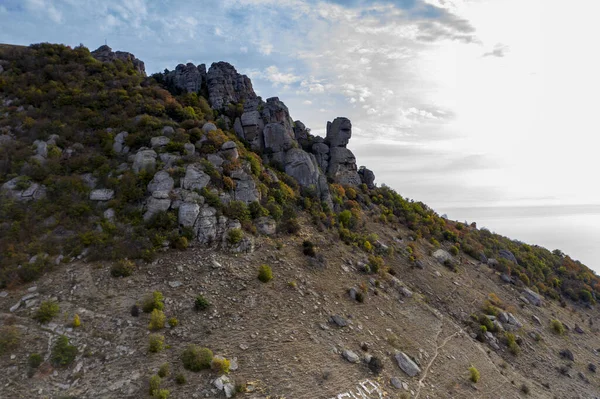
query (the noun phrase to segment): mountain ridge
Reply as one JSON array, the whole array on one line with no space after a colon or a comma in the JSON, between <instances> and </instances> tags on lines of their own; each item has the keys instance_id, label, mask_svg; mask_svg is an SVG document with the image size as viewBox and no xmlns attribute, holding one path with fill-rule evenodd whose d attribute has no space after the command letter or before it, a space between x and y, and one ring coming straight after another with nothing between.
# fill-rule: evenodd
<instances>
[{"instance_id":1,"label":"mountain ridge","mask_svg":"<svg viewBox=\"0 0 600 399\"><path fill-rule=\"evenodd\" d=\"M241 393L253 397L313 397L310 387L317 383L324 397L339 396L358 384L362 397L435 395L497 397L501 380L507 397L561 395L591 395L599 384L590 367L598 354L595 301L600 291L600 279L589 269L560 252L516 242L471 225L444 219L423 203L407 200L385 185L376 186L373 172L358 165L348 146L353 124L341 116L327 123L326 137L313 136L301 121L294 121L284 103L274 96L264 101L254 93L251 81L226 62L213 63L209 69L189 64L147 77L143 63L130 53L37 43L27 48L0 46L0 176L2 203L0 210L0 279L3 335L22 334L21 340L43 354L43 368L31 367L23 356L30 348L0 341L0 354L10 367L10 395L17 397L19 385L11 381L33 381L39 396L57 396L63 391L79 397L145 397L150 377L164 361L195 382L178 388L172 378L161 377L176 397L190 397L196 385L205 397L233 394L233 383L216 368L209 373L190 373L178 360L188 344L200 343L241 364L233 373ZM167 331L149 315L129 313L155 290L167 293L159 307L177 319ZM54 347L63 335L77 345L76 363L65 368L53 360ZM49 302L59 304L64 317L81 316L84 328L56 321L36 323ZM147 321L160 326L152 334L173 346L155 355L146 352ZM274 282L260 283L255 275L260 264L273 269ZM470 362L476 364L484 379L479 385L465 377ZM105 387L94 381L105 373ZM151 387L152 396L169 395ZM7 352L20 354L9 361Z\"/></svg>"}]
</instances>

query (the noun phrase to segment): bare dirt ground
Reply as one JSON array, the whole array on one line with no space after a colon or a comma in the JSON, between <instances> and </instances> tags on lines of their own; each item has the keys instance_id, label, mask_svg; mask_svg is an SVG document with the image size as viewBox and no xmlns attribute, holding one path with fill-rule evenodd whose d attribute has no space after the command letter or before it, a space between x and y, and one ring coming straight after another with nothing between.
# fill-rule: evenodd
<instances>
[{"instance_id":1,"label":"bare dirt ground","mask_svg":"<svg viewBox=\"0 0 600 399\"><path fill-rule=\"evenodd\" d=\"M369 226L386 244L396 243L396 254L385 259L399 281L392 281L390 275L369 275L359 272L356 263L366 258L363 252L343 244L330 232L318 232L306 223L298 236L257 239L257 249L253 254L235 255L198 247L183 252L167 251L151 264L141 266L130 278L111 278L109 263L76 262L60 266L33 284L9 291L0 300L0 325L12 324L20 330L21 344L1 357L0 398L148 398L148 380L164 362L170 364L171 376L164 378L160 387L171 391L171 398L208 398L225 397L211 383L219 375L209 370L196 373L184 370L179 355L188 344L202 345L229 359L237 359L238 369L229 373L236 384L247 383L250 392L236 394L242 398L522 398L593 398L600 395L600 378L588 370L588 363L598 364L598 312L571 304L566 309L548 300L542 308L520 302L520 288L502 283L493 269L464 256L456 274L431 257L427 245L418 247L425 269L413 268L403 251L408 240L395 241L399 236L407 237L409 232L375 224ZM515 334L522 338L520 355L512 355L502 342L498 351L471 337L472 329L466 324L470 314L479 311L490 293L495 293L523 325ZM157 354L148 353L149 315L130 316L131 306L156 289L165 295L165 315L179 319L179 326L161 330L168 348ZM60 334L66 334L78 349L77 359L67 368L53 368L48 360L52 344ZM42 325L30 318L41 300L56 298L61 314L50 323ZM350 363L340 353L349 349L362 358L367 354L382 359L384 367L380 375L373 374L364 362ZM393 355L401 350L417 362L422 372L412 379L398 367ZM302 252L302 240L314 241L327 266L313 266ZM557 317L573 329L576 323L585 331L581 335L572 330L562 337L551 332L550 321ZM27 357L36 351L47 359L30 378ZM275 278L265 285L256 278L260 264L270 264ZM201 293L212 303L208 311L194 311L194 298ZM347 292L350 287L368 290L363 304L351 299ZM13 312L8 311L34 286L37 296ZM469 366L477 367L482 378L476 384L469 381ZM346 318L348 326L340 327L330 321L332 314ZM73 330L68 326L76 312L81 318L82 326ZM559 350L570 349L574 355L574 363L560 357ZM173 377L183 372L188 383L177 386ZM399 284L414 293L410 297L400 293ZM397 389L391 383L392 376L405 384ZM557 369L568 364L567 377ZM541 335L539 342L529 335L532 331ZM534 323L533 314L541 320L542 326Z\"/></svg>"}]
</instances>

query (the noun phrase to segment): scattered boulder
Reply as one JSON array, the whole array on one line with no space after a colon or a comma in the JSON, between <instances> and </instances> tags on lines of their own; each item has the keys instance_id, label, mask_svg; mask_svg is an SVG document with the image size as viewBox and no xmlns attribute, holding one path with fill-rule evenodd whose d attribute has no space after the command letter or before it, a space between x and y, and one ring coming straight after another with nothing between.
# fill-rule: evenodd
<instances>
[{"instance_id":1,"label":"scattered boulder","mask_svg":"<svg viewBox=\"0 0 600 399\"><path fill-rule=\"evenodd\" d=\"M259 233L265 235L274 235L276 232L276 221L272 217L268 216L263 216L265 217L260 217L255 220L254 223Z\"/></svg>"},{"instance_id":2,"label":"scattered boulder","mask_svg":"<svg viewBox=\"0 0 600 399\"><path fill-rule=\"evenodd\" d=\"M342 355L345 359L351 363L359 363L360 361L360 357L354 352L350 350L346 349L344 351L343 349Z\"/></svg>"},{"instance_id":3,"label":"scattered boulder","mask_svg":"<svg viewBox=\"0 0 600 399\"><path fill-rule=\"evenodd\" d=\"M513 263L518 264L517 260L514 254L508 250L504 249L500 249L498 253L499 257L506 259Z\"/></svg>"},{"instance_id":4,"label":"scattered boulder","mask_svg":"<svg viewBox=\"0 0 600 399\"><path fill-rule=\"evenodd\" d=\"M210 177L204 172L201 165L197 164L191 164L187 166L185 176L181 180L181 188L188 190L200 190L208 185L210 181Z\"/></svg>"},{"instance_id":5,"label":"scattered boulder","mask_svg":"<svg viewBox=\"0 0 600 399\"><path fill-rule=\"evenodd\" d=\"M152 137L151 140L151 147L154 148L159 147L163 147L170 143L171 140L168 137L164 136L158 136L156 137Z\"/></svg>"},{"instance_id":6,"label":"scattered boulder","mask_svg":"<svg viewBox=\"0 0 600 399\"><path fill-rule=\"evenodd\" d=\"M183 226L191 228L193 227L200 212L200 206L196 203L185 202L179 205L178 212L178 223Z\"/></svg>"},{"instance_id":7,"label":"scattered boulder","mask_svg":"<svg viewBox=\"0 0 600 399\"><path fill-rule=\"evenodd\" d=\"M167 171L161 170L155 174L153 179L148 185L148 192L152 193L156 191L163 191L170 192L174 187L174 180Z\"/></svg>"},{"instance_id":8,"label":"scattered boulder","mask_svg":"<svg viewBox=\"0 0 600 399\"><path fill-rule=\"evenodd\" d=\"M574 360L574 356L572 352L568 349L564 349L559 352L559 353L561 357L571 361L573 362Z\"/></svg>"},{"instance_id":9,"label":"scattered boulder","mask_svg":"<svg viewBox=\"0 0 600 399\"><path fill-rule=\"evenodd\" d=\"M395 355L395 358L401 370L405 372L409 377L414 377L420 373L421 371L417 364L409 357L405 353L401 352L397 352Z\"/></svg>"},{"instance_id":10,"label":"scattered boulder","mask_svg":"<svg viewBox=\"0 0 600 399\"><path fill-rule=\"evenodd\" d=\"M340 327L347 327L348 325L348 321L344 318L342 316L336 315L332 315L331 318L332 323L333 323Z\"/></svg>"},{"instance_id":11,"label":"scattered boulder","mask_svg":"<svg viewBox=\"0 0 600 399\"><path fill-rule=\"evenodd\" d=\"M133 170L136 174L141 172L143 170L153 172L156 166L157 153L153 150L147 149L143 149L135 154L133 165Z\"/></svg>"},{"instance_id":12,"label":"scattered boulder","mask_svg":"<svg viewBox=\"0 0 600 399\"><path fill-rule=\"evenodd\" d=\"M28 201L40 199L46 197L46 186L27 180L24 176L18 176L3 184L0 188L0 193L18 201Z\"/></svg>"},{"instance_id":13,"label":"scattered boulder","mask_svg":"<svg viewBox=\"0 0 600 399\"><path fill-rule=\"evenodd\" d=\"M216 125L214 123L208 122L203 125L202 130L204 133L208 133L212 131L216 131L217 129Z\"/></svg>"},{"instance_id":14,"label":"scattered boulder","mask_svg":"<svg viewBox=\"0 0 600 399\"><path fill-rule=\"evenodd\" d=\"M175 87L185 92L192 93L198 93L201 89L203 83L206 83L206 67L204 63L196 66L192 63L187 63L186 65L182 64L177 65L175 69L167 74L166 77L168 80L172 81Z\"/></svg>"},{"instance_id":15,"label":"scattered boulder","mask_svg":"<svg viewBox=\"0 0 600 399\"><path fill-rule=\"evenodd\" d=\"M539 307L543 305L543 300L541 296L530 289L526 287L523 291L524 296L528 299L528 301L534 305Z\"/></svg>"},{"instance_id":16,"label":"scattered boulder","mask_svg":"<svg viewBox=\"0 0 600 399\"><path fill-rule=\"evenodd\" d=\"M443 263L446 261L452 261L452 255L446 251L442 249L437 249L439 250L434 251L432 255L433 257L441 263Z\"/></svg>"},{"instance_id":17,"label":"scattered boulder","mask_svg":"<svg viewBox=\"0 0 600 399\"><path fill-rule=\"evenodd\" d=\"M114 198L114 190L108 189L95 189L90 192L90 197L89 195L90 200L95 201L108 201Z\"/></svg>"}]
</instances>

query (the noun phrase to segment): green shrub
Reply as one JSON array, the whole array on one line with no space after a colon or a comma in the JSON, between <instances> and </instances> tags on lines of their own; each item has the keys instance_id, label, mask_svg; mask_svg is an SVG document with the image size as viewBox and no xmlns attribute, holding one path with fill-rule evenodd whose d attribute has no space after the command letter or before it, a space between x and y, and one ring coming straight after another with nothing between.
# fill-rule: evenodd
<instances>
[{"instance_id":1,"label":"green shrub","mask_svg":"<svg viewBox=\"0 0 600 399\"><path fill-rule=\"evenodd\" d=\"M152 375L154 376L150 377L149 384L149 391L150 395L154 396L158 393L160 388L161 378L157 375Z\"/></svg>"},{"instance_id":2,"label":"green shrub","mask_svg":"<svg viewBox=\"0 0 600 399\"><path fill-rule=\"evenodd\" d=\"M229 230L228 235L228 240L229 244L233 245L237 244L241 241L243 237L243 233L241 229L237 228Z\"/></svg>"},{"instance_id":3,"label":"green shrub","mask_svg":"<svg viewBox=\"0 0 600 399\"><path fill-rule=\"evenodd\" d=\"M69 343L69 339L63 335L57 339L52 349L51 356L52 363L56 366L67 366L73 362L77 354L77 348Z\"/></svg>"},{"instance_id":4,"label":"green shrub","mask_svg":"<svg viewBox=\"0 0 600 399\"><path fill-rule=\"evenodd\" d=\"M170 372L170 367L169 363L163 363L160 367L158 373L157 373L159 377L164 378L168 376Z\"/></svg>"},{"instance_id":5,"label":"green shrub","mask_svg":"<svg viewBox=\"0 0 600 399\"><path fill-rule=\"evenodd\" d=\"M230 219L238 220L242 222L246 220L250 220L251 215L247 205L241 201L231 201L224 209L223 213Z\"/></svg>"},{"instance_id":6,"label":"green shrub","mask_svg":"<svg viewBox=\"0 0 600 399\"><path fill-rule=\"evenodd\" d=\"M211 362L211 369L215 371L220 374L225 374L229 373L230 367L230 361L227 359L219 357L214 357Z\"/></svg>"},{"instance_id":7,"label":"green shrub","mask_svg":"<svg viewBox=\"0 0 600 399\"><path fill-rule=\"evenodd\" d=\"M382 257L378 256L369 256L368 262L369 262L370 271L373 273L377 273L382 269L384 265L384 261Z\"/></svg>"},{"instance_id":8,"label":"green shrub","mask_svg":"<svg viewBox=\"0 0 600 399\"><path fill-rule=\"evenodd\" d=\"M148 347L149 352L153 353L157 353L163 350L164 348L164 336L160 334L150 334L149 339L149 349Z\"/></svg>"},{"instance_id":9,"label":"green shrub","mask_svg":"<svg viewBox=\"0 0 600 399\"><path fill-rule=\"evenodd\" d=\"M564 335L565 331L565 328L562 322L556 319L552 319L554 320L551 320L551 327L554 332L555 333L559 335Z\"/></svg>"},{"instance_id":10,"label":"green shrub","mask_svg":"<svg viewBox=\"0 0 600 399\"><path fill-rule=\"evenodd\" d=\"M303 251L304 255L312 257L314 257L316 256L316 252L314 244L310 241L307 240L303 241Z\"/></svg>"},{"instance_id":11,"label":"green shrub","mask_svg":"<svg viewBox=\"0 0 600 399\"><path fill-rule=\"evenodd\" d=\"M151 314L150 317L149 327L147 327L151 330L158 330L164 328L165 322L166 317L162 310L154 309Z\"/></svg>"},{"instance_id":12,"label":"green shrub","mask_svg":"<svg viewBox=\"0 0 600 399\"><path fill-rule=\"evenodd\" d=\"M166 389L161 389L156 392L155 392L153 396L157 399L168 399L170 395L170 391Z\"/></svg>"},{"instance_id":13,"label":"green shrub","mask_svg":"<svg viewBox=\"0 0 600 399\"><path fill-rule=\"evenodd\" d=\"M43 360L42 356L38 353L32 353L28 358L28 364L30 368L35 369L39 367L42 364Z\"/></svg>"},{"instance_id":14,"label":"green shrub","mask_svg":"<svg viewBox=\"0 0 600 399\"><path fill-rule=\"evenodd\" d=\"M516 341L515 335L509 332L506 332L505 336L507 341L507 345L511 353L516 356L520 353L520 348Z\"/></svg>"},{"instance_id":15,"label":"green shrub","mask_svg":"<svg viewBox=\"0 0 600 399\"><path fill-rule=\"evenodd\" d=\"M164 297L160 291L155 291L151 294L149 294L143 299L142 306L142 310L146 313L150 313L155 309L159 310L163 310L164 306Z\"/></svg>"},{"instance_id":16,"label":"green shrub","mask_svg":"<svg viewBox=\"0 0 600 399\"><path fill-rule=\"evenodd\" d=\"M480 379L480 374L478 370L473 366L469 367L470 376L470 380L475 383L477 383Z\"/></svg>"},{"instance_id":17,"label":"green shrub","mask_svg":"<svg viewBox=\"0 0 600 399\"><path fill-rule=\"evenodd\" d=\"M194 306L196 310L199 311L206 310L210 306L210 302L201 294L200 294L196 297Z\"/></svg>"},{"instance_id":18,"label":"green shrub","mask_svg":"<svg viewBox=\"0 0 600 399\"><path fill-rule=\"evenodd\" d=\"M184 374L180 373L175 377L175 381L178 385L182 385L186 383L186 378Z\"/></svg>"},{"instance_id":19,"label":"green shrub","mask_svg":"<svg viewBox=\"0 0 600 399\"><path fill-rule=\"evenodd\" d=\"M213 354L211 350L207 348L203 348L196 345L189 345L184 351L181 355L181 358L184 368L195 372L210 368L213 357Z\"/></svg>"},{"instance_id":20,"label":"green shrub","mask_svg":"<svg viewBox=\"0 0 600 399\"><path fill-rule=\"evenodd\" d=\"M189 244L188 238L184 236L177 236L172 240L171 244L173 248L180 250L184 250L188 248Z\"/></svg>"},{"instance_id":21,"label":"green shrub","mask_svg":"<svg viewBox=\"0 0 600 399\"><path fill-rule=\"evenodd\" d=\"M18 329L14 326L4 326L0 328L0 355L2 355L8 351L17 347L20 341L20 334Z\"/></svg>"},{"instance_id":22,"label":"green shrub","mask_svg":"<svg viewBox=\"0 0 600 399\"><path fill-rule=\"evenodd\" d=\"M261 205L258 201L253 201L255 202L250 203L248 209L249 207L250 214L253 220L259 217L267 216L269 215L269 211Z\"/></svg>"},{"instance_id":23,"label":"green shrub","mask_svg":"<svg viewBox=\"0 0 600 399\"><path fill-rule=\"evenodd\" d=\"M258 278L261 282L266 283L272 280L273 276L271 267L265 264L264 264L259 267L259 269Z\"/></svg>"},{"instance_id":24,"label":"green shrub","mask_svg":"<svg viewBox=\"0 0 600 399\"><path fill-rule=\"evenodd\" d=\"M121 259L114 264L111 268L111 275L114 277L127 277L133 274L135 268L135 264L131 261L127 259Z\"/></svg>"},{"instance_id":25,"label":"green shrub","mask_svg":"<svg viewBox=\"0 0 600 399\"><path fill-rule=\"evenodd\" d=\"M451 246L449 250L449 253L454 256L457 256L459 254L459 250L457 246Z\"/></svg>"},{"instance_id":26,"label":"green shrub","mask_svg":"<svg viewBox=\"0 0 600 399\"><path fill-rule=\"evenodd\" d=\"M56 302L52 301L45 301L41 303L39 308L34 315L33 318L39 322L44 323L48 322L58 315L60 308Z\"/></svg>"},{"instance_id":27,"label":"green shrub","mask_svg":"<svg viewBox=\"0 0 600 399\"><path fill-rule=\"evenodd\" d=\"M168 319L168 323L171 328L172 328L176 327L179 323L177 318L176 317L172 317Z\"/></svg>"}]
</instances>

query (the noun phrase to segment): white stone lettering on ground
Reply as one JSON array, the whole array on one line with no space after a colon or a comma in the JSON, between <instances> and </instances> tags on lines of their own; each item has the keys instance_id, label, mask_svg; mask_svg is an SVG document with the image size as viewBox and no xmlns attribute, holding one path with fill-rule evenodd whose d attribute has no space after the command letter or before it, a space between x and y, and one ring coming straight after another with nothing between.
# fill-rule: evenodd
<instances>
[{"instance_id":1,"label":"white stone lettering on ground","mask_svg":"<svg viewBox=\"0 0 600 399\"><path fill-rule=\"evenodd\" d=\"M377 398L382 399L384 394L383 390L381 388L378 384L368 379L367 380L360 382L356 388L347 391L339 394L329 399L342 399L346 398L351 399L373 399Z\"/></svg>"}]
</instances>

